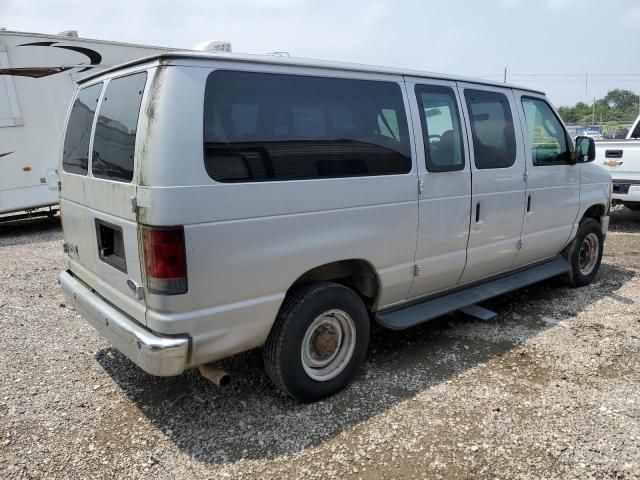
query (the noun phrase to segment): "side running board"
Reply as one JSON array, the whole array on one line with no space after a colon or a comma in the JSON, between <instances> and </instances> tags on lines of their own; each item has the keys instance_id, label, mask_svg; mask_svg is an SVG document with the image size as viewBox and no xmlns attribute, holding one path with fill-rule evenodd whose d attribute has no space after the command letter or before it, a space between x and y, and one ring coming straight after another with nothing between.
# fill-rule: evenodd
<instances>
[{"instance_id":1,"label":"side running board","mask_svg":"<svg viewBox=\"0 0 640 480\"><path fill-rule=\"evenodd\" d=\"M402 330L419 324L459 309L534 283L560 275L569 271L570 267L569 263L561 257L557 257L551 261L491 280L435 297L419 300L410 304L377 312L376 321L384 327L395 330Z\"/></svg>"}]
</instances>

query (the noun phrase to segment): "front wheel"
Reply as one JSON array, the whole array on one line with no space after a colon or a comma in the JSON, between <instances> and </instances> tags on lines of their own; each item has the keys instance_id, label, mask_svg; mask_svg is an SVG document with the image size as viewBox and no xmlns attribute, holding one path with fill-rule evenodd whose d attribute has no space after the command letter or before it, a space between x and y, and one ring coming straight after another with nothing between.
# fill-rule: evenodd
<instances>
[{"instance_id":1,"label":"front wheel","mask_svg":"<svg viewBox=\"0 0 640 480\"><path fill-rule=\"evenodd\" d=\"M267 374L276 386L291 397L303 401L315 401L329 396L341 390L353 379L365 358L369 339L369 317L362 299L352 290L340 284L325 282L302 287L287 296L265 345L263 355Z\"/></svg>"},{"instance_id":2,"label":"front wheel","mask_svg":"<svg viewBox=\"0 0 640 480\"><path fill-rule=\"evenodd\" d=\"M591 283L597 274L602 259L604 238L600 225L597 221L591 218L586 218L580 224L575 238L567 248L564 253L565 257L570 264L570 270L567 274L566 279L568 284L574 287L578 287L585 286Z\"/></svg>"}]
</instances>

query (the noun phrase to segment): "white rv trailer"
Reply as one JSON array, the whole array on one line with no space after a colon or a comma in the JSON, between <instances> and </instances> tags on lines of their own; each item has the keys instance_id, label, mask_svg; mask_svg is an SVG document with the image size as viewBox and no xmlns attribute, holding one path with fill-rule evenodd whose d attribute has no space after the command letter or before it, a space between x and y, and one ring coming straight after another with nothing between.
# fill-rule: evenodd
<instances>
[{"instance_id":1,"label":"white rv trailer","mask_svg":"<svg viewBox=\"0 0 640 480\"><path fill-rule=\"evenodd\" d=\"M64 32L58 35L50 35L0 30L0 215L58 204L58 193L56 169L64 120L75 86L74 82L87 75L124 62L166 50L166 48L78 38L75 31ZM222 47L207 45L197 49L230 49L230 44L225 43Z\"/></svg>"}]
</instances>

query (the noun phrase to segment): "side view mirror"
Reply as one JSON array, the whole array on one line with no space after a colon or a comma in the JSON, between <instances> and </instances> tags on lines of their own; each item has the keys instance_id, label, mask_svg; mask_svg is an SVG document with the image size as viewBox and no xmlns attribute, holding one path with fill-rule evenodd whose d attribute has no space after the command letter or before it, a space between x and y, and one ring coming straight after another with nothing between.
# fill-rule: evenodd
<instances>
[{"instance_id":1,"label":"side view mirror","mask_svg":"<svg viewBox=\"0 0 640 480\"><path fill-rule=\"evenodd\" d=\"M595 147L595 143L593 138L585 136L577 136L575 142L575 159L577 163L583 163L590 162L594 160L596 155Z\"/></svg>"}]
</instances>

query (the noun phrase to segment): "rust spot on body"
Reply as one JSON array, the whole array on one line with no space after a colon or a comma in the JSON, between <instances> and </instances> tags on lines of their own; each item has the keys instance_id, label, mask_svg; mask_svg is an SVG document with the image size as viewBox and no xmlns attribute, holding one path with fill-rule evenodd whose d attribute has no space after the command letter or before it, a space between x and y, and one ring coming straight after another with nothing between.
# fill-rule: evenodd
<instances>
[{"instance_id":1,"label":"rust spot on body","mask_svg":"<svg viewBox=\"0 0 640 480\"><path fill-rule=\"evenodd\" d=\"M152 78L151 83L147 92L147 97L144 111L145 115L145 123L140 132L142 134L140 152L138 160L138 185L145 186L148 184L147 171L149 160L149 144L157 115L158 103L160 98L162 86L167 67L161 64L156 70Z\"/></svg>"}]
</instances>

